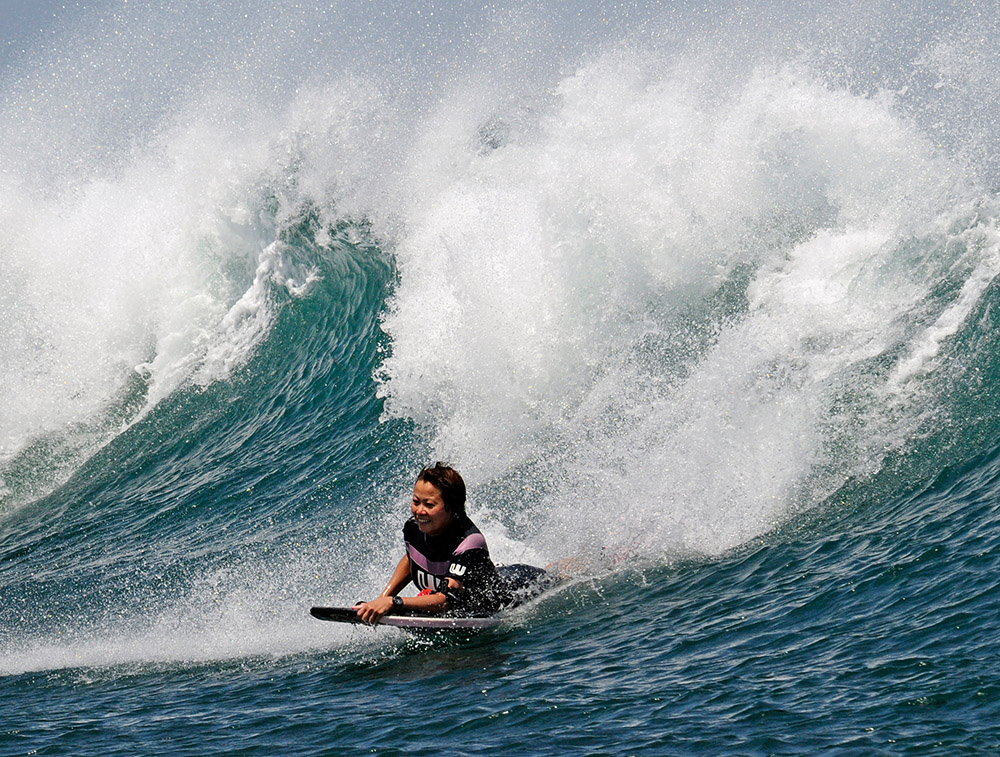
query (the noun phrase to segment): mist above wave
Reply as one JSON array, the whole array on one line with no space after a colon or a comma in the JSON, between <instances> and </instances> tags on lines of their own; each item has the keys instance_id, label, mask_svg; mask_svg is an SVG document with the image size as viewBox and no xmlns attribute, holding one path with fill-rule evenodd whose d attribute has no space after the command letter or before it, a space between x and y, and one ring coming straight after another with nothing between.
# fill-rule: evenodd
<instances>
[{"instance_id":1,"label":"mist above wave","mask_svg":"<svg viewBox=\"0 0 1000 757\"><path fill-rule=\"evenodd\" d=\"M766 3L753 12L724 2L696 10L641 3L582 9L437 6L384 14L368 6L286 3L273 12L228 2L198 13L173 2L88 15L8 70L1 121L12 142L3 155L3 379L12 389L2 411L7 460L46 437L77 434L65 470L180 386L224 380L267 338L277 288L306 297L312 269L281 244L281 232L307 211L328 229L344 218L362 219L397 262L400 280L384 325L393 345L378 375L387 415L415 419L437 453L463 466L474 484L493 487L500 521L547 523L561 540L581 514L589 517L579 543L649 542L713 551L741 541L820 499L848 475L879 467L877 448L906 438L929 405L909 402L908 380L924 377L992 279L990 220L971 223L983 239L951 257L952 228L988 190L992 71L971 4L906 11L878 3L862 11L839 4L807 11ZM955 263L977 272L955 310L935 294ZM889 390L898 410L869 412ZM927 317L940 317L938 329L917 334Z\"/></svg>"}]
</instances>

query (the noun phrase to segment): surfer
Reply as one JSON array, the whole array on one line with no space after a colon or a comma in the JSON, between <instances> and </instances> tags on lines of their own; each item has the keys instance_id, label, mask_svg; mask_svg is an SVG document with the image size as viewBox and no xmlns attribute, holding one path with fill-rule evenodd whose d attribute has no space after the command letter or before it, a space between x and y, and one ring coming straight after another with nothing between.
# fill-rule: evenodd
<instances>
[{"instance_id":1,"label":"surfer","mask_svg":"<svg viewBox=\"0 0 1000 757\"><path fill-rule=\"evenodd\" d=\"M466 486L460 474L448 465L439 462L420 471L415 484L411 504L411 516L402 527L406 552L397 565L387 585L376 599L356 605L357 616L366 623L377 623L385 614L402 612L426 614L490 615L513 602L513 591L545 574L541 569L525 565L501 566L504 576L491 560L485 538L465 512ZM417 596L402 598L398 593L412 581L420 591Z\"/></svg>"}]
</instances>

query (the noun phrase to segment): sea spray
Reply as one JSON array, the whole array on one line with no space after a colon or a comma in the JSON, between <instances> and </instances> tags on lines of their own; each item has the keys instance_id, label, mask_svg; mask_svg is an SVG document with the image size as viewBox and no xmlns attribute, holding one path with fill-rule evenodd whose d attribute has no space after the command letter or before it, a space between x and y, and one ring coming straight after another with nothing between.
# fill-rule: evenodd
<instances>
[{"instance_id":1,"label":"sea spray","mask_svg":"<svg viewBox=\"0 0 1000 757\"><path fill-rule=\"evenodd\" d=\"M630 17L501 9L455 33L413 9L388 22L331 27L332 9L286 4L278 22L262 24L262 10L206 16L166 4L103 18L11 72L1 120L13 137L3 162L5 375L15 387L4 410L7 541L26 623L39 618L39 596L68 608L70 623L122 629L123 597L154 596L167 614L200 613L205 579L223 574L210 598L258 609L293 594L349 602L383 584L414 469L437 456L455 463L472 484L470 507L501 559L540 562L583 554L615 565L726 551L841 493L860 501L927 440L937 421L974 416L975 392L954 394L949 383L987 369L993 349L974 330L990 320L997 214L989 180L989 56L966 21L919 14L886 48L870 42L898 19L884 8L865 9L867 24L799 10L768 31L775 7L758 17L718 3L696 14L635 6ZM78 574L73 605L62 599L56 557ZM978 420L974 438L957 432L941 445L989 437L989 423ZM934 474L913 463L899 487ZM952 361L958 344L976 344L971 362ZM978 52L970 62L955 56L966 41Z\"/></svg>"},{"instance_id":2,"label":"sea spray","mask_svg":"<svg viewBox=\"0 0 1000 757\"><path fill-rule=\"evenodd\" d=\"M996 752L1000 460L997 252L997 15L991 3L969 0L782 3L399 4L278 0L269 4L90 1L16 55L0 45L0 364L4 478L14 491L0 518L0 751L87 755L323 752L749 754ZM309 604L347 604L380 591L401 553L399 530L415 470L440 455L458 465L471 484L469 507L498 560L561 561L577 578L509 616L501 630L456 644L402 641L387 628L341 630L308 617Z\"/></svg>"},{"instance_id":3,"label":"sea spray","mask_svg":"<svg viewBox=\"0 0 1000 757\"><path fill-rule=\"evenodd\" d=\"M640 554L725 549L772 528L790 514L821 501L849 476L878 469L877 458L856 459L859 448L872 449L871 435L907 433L886 429L876 410L845 414L835 409L849 386L873 393L884 378L864 366L906 340L906 323L921 314L933 279L876 275L940 214L958 214L963 208L950 192L955 170L920 131L896 112L891 98L859 96L825 83L804 64L752 71L732 97L719 99L704 80L686 81L658 56L619 52L598 60L559 83L556 103L539 116L540 127L486 152L453 137L450 166L439 163L395 250L402 280L385 323L394 347L382 370L387 412L417 419L433 430L436 454L459 459L477 481L507 475L512 488L492 495L516 499L525 480L513 470L545 470L545 481L527 481L546 490L550 520L536 524L549 547L631 544Z\"/></svg>"}]
</instances>

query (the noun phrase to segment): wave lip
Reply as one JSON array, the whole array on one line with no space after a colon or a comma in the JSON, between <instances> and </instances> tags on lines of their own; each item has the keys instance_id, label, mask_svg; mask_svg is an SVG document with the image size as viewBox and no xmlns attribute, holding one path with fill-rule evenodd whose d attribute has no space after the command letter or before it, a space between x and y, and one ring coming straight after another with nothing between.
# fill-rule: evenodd
<instances>
[{"instance_id":1,"label":"wave lip","mask_svg":"<svg viewBox=\"0 0 1000 757\"><path fill-rule=\"evenodd\" d=\"M990 253L970 249L966 261L980 266L952 311L935 294L953 251L945 229L967 214L968 196L959 191L962 169L885 95L866 96L827 82L804 62L758 67L716 91L663 56L635 51L608 53L563 79L532 129L509 130L491 150L474 150L470 136L452 135L451 165L432 159L444 152L439 138L428 148L426 191L407 208L405 231L395 247L401 281L384 324L393 346L379 373L388 416L412 418L427 428L435 454L460 463L506 502L516 502L521 475L540 491L552 540L632 546L641 554L694 550L715 553L760 535L794 513L817 505L851 479L876 473L886 453L918 431L927 410L884 399L903 374L885 370L912 343L914 327L938 307L941 339L949 336L993 277Z\"/></svg>"}]
</instances>

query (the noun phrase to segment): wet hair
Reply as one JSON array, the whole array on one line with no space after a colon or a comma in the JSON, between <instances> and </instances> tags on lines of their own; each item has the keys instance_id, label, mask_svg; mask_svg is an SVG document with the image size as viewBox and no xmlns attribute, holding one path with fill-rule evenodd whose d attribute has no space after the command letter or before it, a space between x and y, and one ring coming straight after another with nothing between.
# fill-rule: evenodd
<instances>
[{"instance_id":1,"label":"wet hair","mask_svg":"<svg viewBox=\"0 0 1000 757\"><path fill-rule=\"evenodd\" d=\"M465 516L466 488L464 481L457 471L445 463L438 462L433 466L424 468L417 477L416 482L423 481L432 485L439 490L446 511L455 515Z\"/></svg>"}]
</instances>

